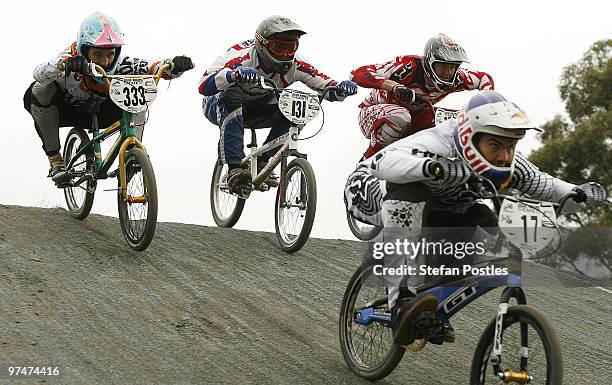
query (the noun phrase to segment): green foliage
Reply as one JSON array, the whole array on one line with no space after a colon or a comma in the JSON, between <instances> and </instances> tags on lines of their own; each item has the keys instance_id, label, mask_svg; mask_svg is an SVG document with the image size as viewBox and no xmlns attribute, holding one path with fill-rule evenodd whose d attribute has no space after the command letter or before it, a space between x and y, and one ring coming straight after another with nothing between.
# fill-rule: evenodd
<instances>
[{"instance_id":1,"label":"green foliage","mask_svg":"<svg viewBox=\"0 0 612 385\"><path fill-rule=\"evenodd\" d=\"M570 120L568 121L558 115L543 126L545 131L541 136L543 146L531 154L530 160L545 172L576 184L592 181L600 183L610 192L612 185L612 112L610 108L612 101L612 38L594 43L578 62L564 68L560 85L560 94L565 103ZM571 217L580 224L595 223L608 226L612 225L612 211L609 204L603 207L587 210L584 215Z\"/></svg>"}]
</instances>

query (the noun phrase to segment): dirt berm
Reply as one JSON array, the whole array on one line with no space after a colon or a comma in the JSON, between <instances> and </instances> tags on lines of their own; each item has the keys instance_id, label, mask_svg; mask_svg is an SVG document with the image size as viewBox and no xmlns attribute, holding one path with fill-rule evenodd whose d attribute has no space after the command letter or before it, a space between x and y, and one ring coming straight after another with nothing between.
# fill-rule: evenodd
<instances>
[{"instance_id":1,"label":"dirt berm","mask_svg":"<svg viewBox=\"0 0 612 385\"><path fill-rule=\"evenodd\" d=\"M74 220L64 209L44 209L0 205L0 384L15 384L181 384L368 384L350 372L344 364L337 337L339 307L345 286L359 259L365 245L351 241L311 239L300 252L291 255L280 252L273 234L160 222L152 245L143 253L128 251L115 218L92 215L84 221ZM610 330L612 294L594 287L570 287L575 277L559 274L547 267L532 265L527 269L533 283L526 288L529 303L544 311L558 332L563 351L566 384L605 384L611 379L612 340ZM468 307L453 319L458 342L441 346L430 345L418 353L407 353L395 372L380 384L466 384L472 355L481 332L495 313L500 291L496 290ZM59 377L16 378L7 376L7 366L59 366Z\"/></svg>"}]
</instances>

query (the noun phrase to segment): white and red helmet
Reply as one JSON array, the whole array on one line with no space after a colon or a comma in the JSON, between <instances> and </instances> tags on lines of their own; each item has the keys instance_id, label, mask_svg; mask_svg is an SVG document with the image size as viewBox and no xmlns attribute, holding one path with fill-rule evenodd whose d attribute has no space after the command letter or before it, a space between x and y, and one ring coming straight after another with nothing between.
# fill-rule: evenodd
<instances>
[{"instance_id":1,"label":"white and red helmet","mask_svg":"<svg viewBox=\"0 0 612 385\"><path fill-rule=\"evenodd\" d=\"M532 123L522 109L515 104L507 100L500 94L494 91L486 90L474 95L459 113L457 117L457 125L454 135L455 146L462 158L466 161L473 172L488 179L498 188L503 187L509 183L513 173L515 160L514 153L509 165L504 167L495 166L486 159L479 151L474 138L479 134L484 133L514 139L520 139L524 138L526 131L531 129L543 131Z\"/></svg>"}]
</instances>

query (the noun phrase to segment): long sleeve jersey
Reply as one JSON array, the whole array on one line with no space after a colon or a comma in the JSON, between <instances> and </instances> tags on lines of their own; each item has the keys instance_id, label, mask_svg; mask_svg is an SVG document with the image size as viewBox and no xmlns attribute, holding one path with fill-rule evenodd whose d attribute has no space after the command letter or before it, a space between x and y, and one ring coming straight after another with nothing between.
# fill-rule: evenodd
<instances>
[{"instance_id":1,"label":"long sleeve jersey","mask_svg":"<svg viewBox=\"0 0 612 385\"><path fill-rule=\"evenodd\" d=\"M199 93L205 96L211 96L225 90L233 84L230 79L231 73L239 67L251 67L257 69L259 75L272 80L280 87L286 87L297 81L301 82L311 89L320 93L324 88L338 83L317 69L301 56L297 55L289 70L286 74L280 74L266 68L263 62L256 52L255 40L249 40L242 43L233 45L227 52L218 58L206 71L201 78L198 89ZM246 90L246 100L253 100L268 96L271 91L262 89L259 85L250 85L242 84L242 88ZM342 100L343 98L331 91L326 96L326 100Z\"/></svg>"},{"instance_id":2,"label":"long sleeve jersey","mask_svg":"<svg viewBox=\"0 0 612 385\"><path fill-rule=\"evenodd\" d=\"M87 106L97 103L108 97L108 89L90 77L72 73L67 76L57 68L59 62L67 59L72 56L78 56L75 42L72 45L63 51L55 58L41 64L36 67L33 74L35 80L43 84L55 82L63 92L65 102L75 108L81 110L87 110ZM163 60L153 61L148 59L129 56L120 56L118 60L118 64L115 74L122 75L130 74L135 75L143 75L156 73L160 64L163 64ZM164 78L176 78L183 73L177 74L164 74Z\"/></svg>"},{"instance_id":3,"label":"long sleeve jersey","mask_svg":"<svg viewBox=\"0 0 612 385\"><path fill-rule=\"evenodd\" d=\"M452 158L460 158L453 139L457 123L455 119L451 119L433 128L416 133L393 143L372 157L358 164L358 169L366 170L378 179L399 184L422 182L426 184L431 195L436 198L432 208L437 211L448 211L463 212L477 201L472 196L460 197L460 193L466 190L465 185L445 185L431 179L424 174L424 167L429 159ZM509 187L517 190L539 200L557 202L576 186L541 171L534 165L519 154L515 154L514 172ZM570 200L563 209L567 212L575 211L580 207Z\"/></svg>"},{"instance_id":4,"label":"long sleeve jersey","mask_svg":"<svg viewBox=\"0 0 612 385\"><path fill-rule=\"evenodd\" d=\"M389 103L404 106L410 111L418 111L436 103L451 93L467 90L478 90L494 89L494 83L492 78L488 73L459 68L457 71L455 83L448 91L442 92L434 88L429 88L426 84L422 57L413 55L399 56L392 60L385 63L368 65L357 68L351 72L351 80L355 82L362 87L373 89L366 99L361 103L360 107L366 107L377 104ZM399 101L390 92L380 89L384 81L390 79L414 90L424 101L420 104L411 104Z\"/></svg>"}]
</instances>

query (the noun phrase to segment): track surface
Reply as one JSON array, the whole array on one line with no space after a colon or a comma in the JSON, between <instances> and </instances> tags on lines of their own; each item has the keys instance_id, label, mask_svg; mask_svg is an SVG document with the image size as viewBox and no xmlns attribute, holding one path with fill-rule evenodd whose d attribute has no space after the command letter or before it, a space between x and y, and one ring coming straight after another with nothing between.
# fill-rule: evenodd
<instances>
[{"instance_id":1,"label":"track surface","mask_svg":"<svg viewBox=\"0 0 612 385\"><path fill-rule=\"evenodd\" d=\"M311 239L300 252L290 255L280 252L273 234L160 222L152 246L143 253L128 251L116 218L93 215L83 221L74 220L65 210L0 206L0 366L0 383L9 384L151 384L368 384L347 370L340 351L337 334L338 311L344 289L364 250L364 245L353 241ZM611 293L592 287L567 287L578 282L572 275L560 275L547 267L531 265L528 269L526 289L529 303L544 311L560 336L564 359L565 384L602 384L612 378ZM429 345L419 353L407 353L396 371L379 384L467 384L470 361L477 341L486 324L495 315L499 289L466 308L452 320L457 333L457 343L440 346ZM6 365L59 365L62 374L57 378L17 379L6 376Z\"/></svg>"}]
</instances>

